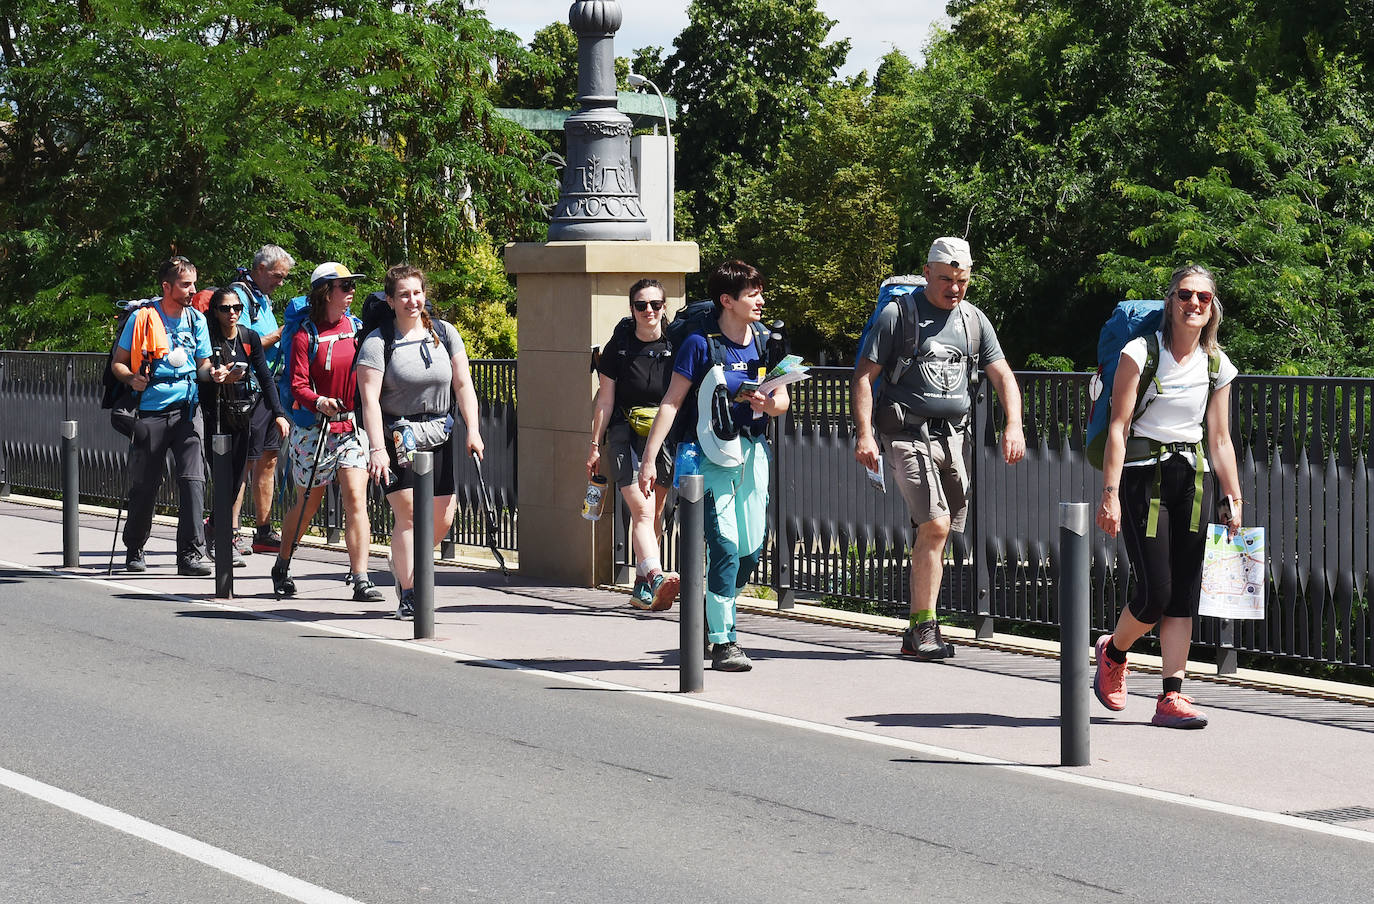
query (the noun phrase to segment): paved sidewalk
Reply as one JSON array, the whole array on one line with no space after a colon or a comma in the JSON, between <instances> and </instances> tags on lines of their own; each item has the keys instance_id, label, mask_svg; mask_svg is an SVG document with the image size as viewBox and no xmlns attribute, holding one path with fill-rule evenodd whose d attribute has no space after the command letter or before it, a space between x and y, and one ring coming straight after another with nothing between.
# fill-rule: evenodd
<instances>
[{"instance_id":1,"label":"paved sidewalk","mask_svg":"<svg viewBox=\"0 0 1374 904\"><path fill-rule=\"evenodd\" d=\"M1113 715L1093 702L1090 767L1059 767L1059 663L1054 659L961 644L953 661L921 664L899 658L897 636L842 624L818 624L755 611L741 611L740 642L756 663L746 675L707 672L701 700L899 740L1274 813L1346 811L1331 824L1374 834L1374 705L1316 699L1239 686L1190 680L1185 689L1210 716L1211 725L1203 731L1170 731L1149 725L1159 676L1139 673L1130 680L1131 697L1126 711ZM649 614L632 609L625 594L613 591L550 586L481 569L441 566L436 569L436 635L425 646L658 692L677 693L679 630L676 611ZM234 605L269 615L399 640L412 639L413 625L394 619L395 597L384 561L374 558L373 578L387 591L387 602L363 609L342 582L347 559L339 550L301 548L292 572L301 590L295 600L273 600L268 573L272 556L255 554L236 572ZM61 512L0 501L1 561L53 570L61 567ZM176 576L171 526L158 524L148 545L148 573L126 576L119 547L112 583L212 602L213 579ZM83 516L81 574L105 578L114 522L105 516ZM922 754L894 752L894 760L910 762Z\"/></svg>"}]
</instances>

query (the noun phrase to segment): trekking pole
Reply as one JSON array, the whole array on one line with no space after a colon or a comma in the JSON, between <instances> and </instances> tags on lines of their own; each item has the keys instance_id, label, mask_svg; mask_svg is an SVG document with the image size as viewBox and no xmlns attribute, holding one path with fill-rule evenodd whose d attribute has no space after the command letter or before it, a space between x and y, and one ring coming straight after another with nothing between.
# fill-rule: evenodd
<instances>
[{"instance_id":1,"label":"trekking pole","mask_svg":"<svg viewBox=\"0 0 1374 904\"><path fill-rule=\"evenodd\" d=\"M287 557L287 562L292 559L297 549L306 507L322 457L331 418L321 414L315 423L319 431L312 460L312 465L306 485L302 490L303 496L295 527L290 535L291 544Z\"/></svg>"},{"instance_id":2,"label":"trekking pole","mask_svg":"<svg viewBox=\"0 0 1374 904\"><path fill-rule=\"evenodd\" d=\"M509 572L502 554L497 546L497 527L494 504L488 488L483 476L480 459L474 451L471 453L476 469L480 497L483 510L486 528L487 544L497 562L504 577L509 581Z\"/></svg>"},{"instance_id":3,"label":"trekking pole","mask_svg":"<svg viewBox=\"0 0 1374 904\"><path fill-rule=\"evenodd\" d=\"M1090 681L1085 653L1090 644L1090 594L1089 503L1060 503L1060 559L1059 578L1061 641L1060 657L1061 669L1061 766L1082 766L1090 764L1089 699L1088 688Z\"/></svg>"},{"instance_id":4,"label":"trekking pole","mask_svg":"<svg viewBox=\"0 0 1374 904\"><path fill-rule=\"evenodd\" d=\"M64 420L61 425L63 474L62 487L63 535L63 567L76 567L80 561L79 536L79 459L77 443L78 431L78 421Z\"/></svg>"}]
</instances>

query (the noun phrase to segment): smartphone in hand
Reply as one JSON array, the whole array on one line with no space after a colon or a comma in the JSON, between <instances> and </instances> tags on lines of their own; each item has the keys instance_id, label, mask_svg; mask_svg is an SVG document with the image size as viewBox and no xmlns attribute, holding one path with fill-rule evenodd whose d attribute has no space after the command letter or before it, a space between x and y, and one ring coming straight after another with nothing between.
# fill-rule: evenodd
<instances>
[{"instance_id":1,"label":"smartphone in hand","mask_svg":"<svg viewBox=\"0 0 1374 904\"><path fill-rule=\"evenodd\" d=\"M741 385L733 400L738 403L747 403L759 388L761 384L759 380L746 380Z\"/></svg>"},{"instance_id":2,"label":"smartphone in hand","mask_svg":"<svg viewBox=\"0 0 1374 904\"><path fill-rule=\"evenodd\" d=\"M1218 504L1218 518L1221 523L1226 524L1231 521L1235 510L1235 505L1233 497L1228 494L1221 499Z\"/></svg>"}]
</instances>

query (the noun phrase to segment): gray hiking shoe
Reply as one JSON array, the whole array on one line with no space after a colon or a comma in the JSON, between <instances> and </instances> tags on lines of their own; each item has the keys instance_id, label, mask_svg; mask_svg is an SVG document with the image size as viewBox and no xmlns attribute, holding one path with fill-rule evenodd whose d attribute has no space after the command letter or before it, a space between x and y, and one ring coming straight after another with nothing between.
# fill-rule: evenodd
<instances>
[{"instance_id":1,"label":"gray hiking shoe","mask_svg":"<svg viewBox=\"0 0 1374 904\"><path fill-rule=\"evenodd\" d=\"M923 661L936 661L954 657L954 647L944 641L937 620L932 619L918 623L914 629L909 627L902 635L901 654Z\"/></svg>"},{"instance_id":2,"label":"gray hiking shoe","mask_svg":"<svg viewBox=\"0 0 1374 904\"><path fill-rule=\"evenodd\" d=\"M713 670L732 672L745 672L753 669L751 661L737 643L715 644L711 656Z\"/></svg>"}]
</instances>

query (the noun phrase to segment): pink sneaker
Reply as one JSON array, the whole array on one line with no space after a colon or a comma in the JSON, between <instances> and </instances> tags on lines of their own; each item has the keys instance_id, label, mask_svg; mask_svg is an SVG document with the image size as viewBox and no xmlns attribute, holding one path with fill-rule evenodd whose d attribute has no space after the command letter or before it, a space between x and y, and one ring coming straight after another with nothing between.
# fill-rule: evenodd
<instances>
[{"instance_id":1,"label":"pink sneaker","mask_svg":"<svg viewBox=\"0 0 1374 904\"><path fill-rule=\"evenodd\" d=\"M1172 691L1158 696L1156 711L1151 723L1157 726L1182 729L1200 729L1206 727L1208 723L1207 717L1194 707L1192 698L1177 692Z\"/></svg>"},{"instance_id":2,"label":"pink sneaker","mask_svg":"<svg viewBox=\"0 0 1374 904\"><path fill-rule=\"evenodd\" d=\"M1100 637L1095 646L1096 669L1093 681L1094 693L1103 706L1112 711L1123 711L1126 705L1127 695L1125 679L1129 672L1125 663L1118 664L1108 658L1106 650L1112 636L1108 634Z\"/></svg>"}]
</instances>

